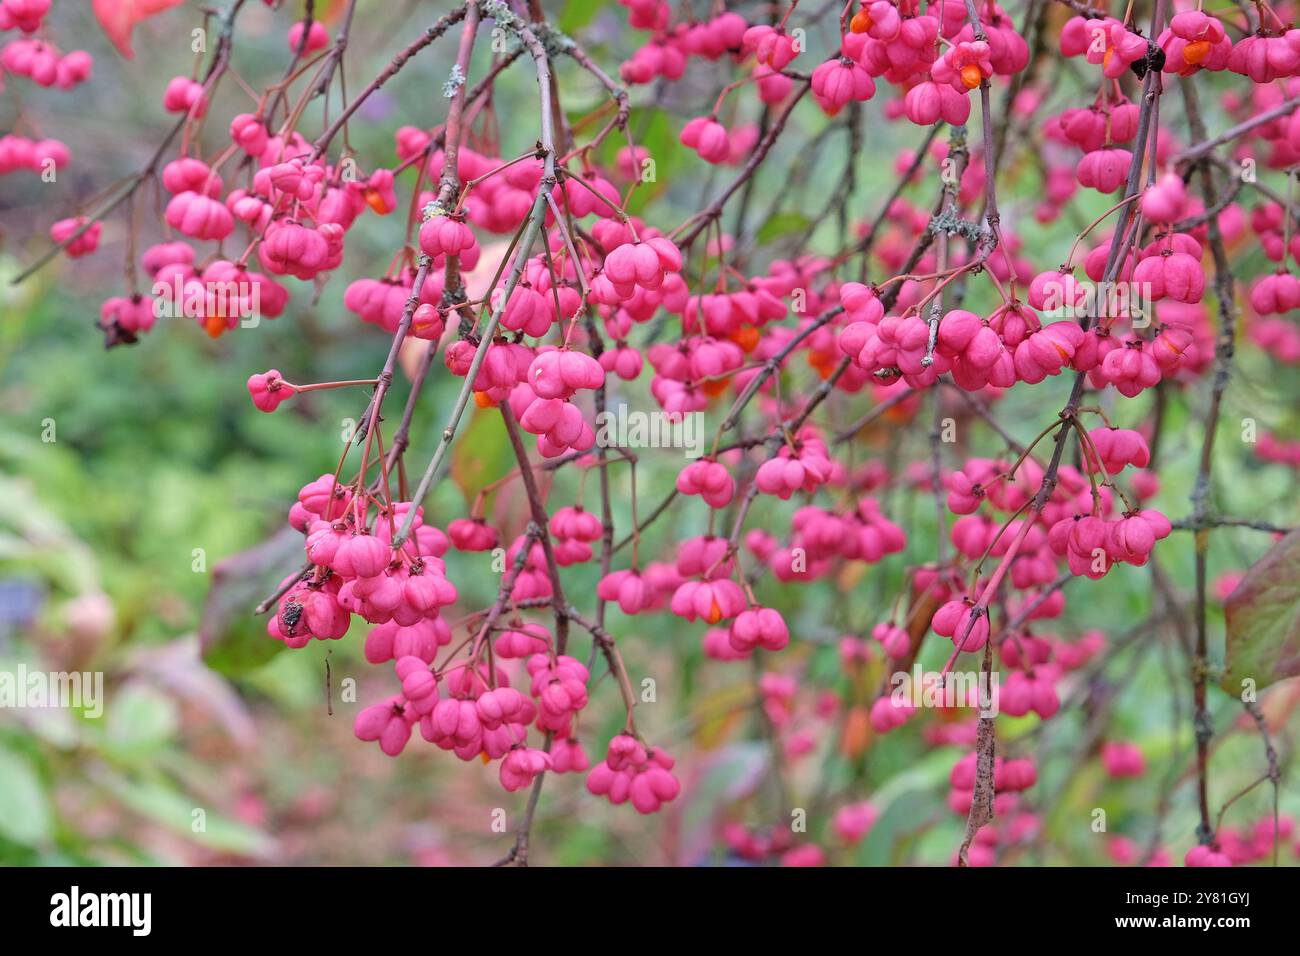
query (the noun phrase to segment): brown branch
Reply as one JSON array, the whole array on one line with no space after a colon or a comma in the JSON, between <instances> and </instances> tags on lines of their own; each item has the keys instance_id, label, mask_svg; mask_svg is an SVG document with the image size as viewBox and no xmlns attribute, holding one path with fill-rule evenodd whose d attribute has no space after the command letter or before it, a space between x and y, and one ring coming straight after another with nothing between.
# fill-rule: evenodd
<instances>
[{"instance_id":1,"label":"brown branch","mask_svg":"<svg viewBox=\"0 0 1300 956\"><path fill-rule=\"evenodd\" d=\"M1199 142L1175 155L1170 161L1170 165L1181 166L1193 164L1217 147L1240 137L1263 125L1290 114L1300 105L1300 97L1295 97L1238 124L1213 137L1207 138L1203 122L1198 126L1199 131L1195 133ZM1191 110L1189 106L1189 123L1192 119Z\"/></svg>"},{"instance_id":2,"label":"brown branch","mask_svg":"<svg viewBox=\"0 0 1300 956\"><path fill-rule=\"evenodd\" d=\"M1194 521L1200 526L1207 518L1215 437L1219 421L1223 395L1231 376L1236 322L1234 282L1218 222L1212 219L1207 225L1208 239L1215 265L1215 285L1220 321L1215 350L1214 369L1209 409L1206 415L1197 476L1191 496ZM1209 744L1213 730L1207 703L1208 657L1207 590L1208 527L1199 527L1194 536L1195 576L1195 652L1193 662L1194 723L1197 755L1197 784L1200 819L1198 836L1202 844L1210 843L1215 834L1210 823L1208 789ZM1194 87L1184 77L1181 84L1189 123L1194 137L1203 138L1205 129ZM1213 172L1208 164L1200 163L1200 171L1204 200L1207 207L1215 205L1217 195Z\"/></svg>"},{"instance_id":3,"label":"brown branch","mask_svg":"<svg viewBox=\"0 0 1300 956\"><path fill-rule=\"evenodd\" d=\"M727 201L753 176L784 129L787 121L795 107L811 88L809 81L793 94L786 107L776 118L768 132L758 144L739 174L719 197L705 209L691 217L689 221L694 223L678 242L679 247L684 250L688 249L705 229L720 216Z\"/></svg>"},{"instance_id":4,"label":"brown branch","mask_svg":"<svg viewBox=\"0 0 1300 956\"><path fill-rule=\"evenodd\" d=\"M347 106L328 128L314 141L309 163L321 156L333 138L367 99L405 66L415 55L444 34L451 26L465 18L471 3L463 3L455 9L437 20L419 37L396 55L385 68Z\"/></svg>"}]
</instances>

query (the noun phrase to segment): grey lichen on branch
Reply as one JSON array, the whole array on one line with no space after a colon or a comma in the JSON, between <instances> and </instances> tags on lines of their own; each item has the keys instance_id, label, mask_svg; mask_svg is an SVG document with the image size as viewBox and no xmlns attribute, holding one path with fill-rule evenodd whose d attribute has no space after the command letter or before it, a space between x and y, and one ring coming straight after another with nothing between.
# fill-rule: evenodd
<instances>
[{"instance_id":1,"label":"grey lichen on branch","mask_svg":"<svg viewBox=\"0 0 1300 956\"><path fill-rule=\"evenodd\" d=\"M518 37L522 38L525 31L530 31L541 44L548 57L552 58L568 53L576 47L576 43L562 31L546 20L539 20L529 23L512 11L503 0L481 0L479 7L483 18L493 20L500 28Z\"/></svg>"},{"instance_id":2,"label":"grey lichen on branch","mask_svg":"<svg viewBox=\"0 0 1300 956\"><path fill-rule=\"evenodd\" d=\"M458 63L452 65L448 79L444 83L442 89L442 94L444 98L449 99L453 98L461 87L465 84L466 78Z\"/></svg>"}]
</instances>

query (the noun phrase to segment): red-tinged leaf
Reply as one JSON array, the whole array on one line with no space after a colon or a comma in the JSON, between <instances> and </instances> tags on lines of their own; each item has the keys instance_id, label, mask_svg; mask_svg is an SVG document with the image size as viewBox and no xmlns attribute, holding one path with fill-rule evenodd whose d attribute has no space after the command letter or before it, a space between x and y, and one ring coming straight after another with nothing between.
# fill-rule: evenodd
<instances>
[{"instance_id":1,"label":"red-tinged leaf","mask_svg":"<svg viewBox=\"0 0 1300 956\"><path fill-rule=\"evenodd\" d=\"M1252 679L1257 690L1281 680L1300 675L1300 529L1286 535L1249 569L1225 603L1226 631L1225 666L1221 686L1234 696L1242 693L1243 681Z\"/></svg>"},{"instance_id":2,"label":"red-tinged leaf","mask_svg":"<svg viewBox=\"0 0 1300 956\"><path fill-rule=\"evenodd\" d=\"M106 35L125 58L132 59L131 36L135 26L146 19L180 4L184 0L93 0L93 11Z\"/></svg>"},{"instance_id":3,"label":"red-tinged leaf","mask_svg":"<svg viewBox=\"0 0 1300 956\"><path fill-rule=\"evenodd\" d=\"M839 745L839 751L846 759L857 760L869 747L874 735L870 720L870 709L860 704L848 710Z\"/></svg>"},{"instance_id":4,"label":"red-tinged leaf","mask_svg":"<svg viewBox=\"0 0 1300 956\"><path fill-rule=\"evenodd\" d=\"M732 733L752 711L753 689L748 683L740 682L724 686L705 695L694 705L692 715L695 725L694 742L702 751L711 751L725 743Z\"/></svg>"},{"instance_id":5,"label":"red-tinged leaf","mask_svg":"<svg viewBox=\"0 0 1300 956\"><path fill-rule=\"evenodd\" d=\"M346 0L328 0L323 9L318 1L315 17L318 20L327 25L332 24L339 20L346 7Z\"/></svg>"}]
</instances>

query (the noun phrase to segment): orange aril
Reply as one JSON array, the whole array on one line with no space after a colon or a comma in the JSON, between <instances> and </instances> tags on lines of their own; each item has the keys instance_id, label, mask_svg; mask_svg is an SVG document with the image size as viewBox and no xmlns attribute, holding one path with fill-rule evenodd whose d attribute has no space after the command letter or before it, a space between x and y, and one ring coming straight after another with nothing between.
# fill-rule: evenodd
<instances>
[{"instance_id":1,"label":"orange aril","mask_svg":"<svg viewBox=\"0 0 1300 956\"><path fill-rule=\"evenodd\" d=\"M709 625L716 624L722 617L722 611L715 599L711 604L706 620Z\"/></svg>"},{"instance_id":2,"label":"orange aril","mask_svg":"<svg viewBox=\"0 0 1300 956\"><path fill-rule=\"evenodd\" d=\"M730 382L730 377L707 380L701 383L701 387L705 394L711 397L717 397L725 392Z\"/></svg>"},{"instance_id":3,"label":"orange aril","mask_svg":"<svg viewBox=\"0 0 1300 956\"><path fill-rule=\"evenodd\" d=\"M1201 39L1190 42L1183 48L1183 58L1185 62L1191 65L1197 65L1204 61L1211 48L1211 44L1207 40Z\"/></svg>"},{"instance_id":4,"label":"orange aril","mask_svg":"<svg viewBox=\"0 0 1300 956\"><path fill-rule=\"evenodd\" d=\"M824 380L830 377L834 370L835 364L828 355L820 353L809 353L807 360L808 364L816 370L820 378Z\"/></svg>"},{"instance_id":5,"label":"orange aril","mask_svg":"<svg viewBox=\"0 0 1300 956\"><path fill-rule=\"evenodd\" d=\"M740 346L745 353L751 353L757 346L761 338L759 331L753 326L748 324L742 324L730 337L733 342Z\"/></svg>"}]
</instances>

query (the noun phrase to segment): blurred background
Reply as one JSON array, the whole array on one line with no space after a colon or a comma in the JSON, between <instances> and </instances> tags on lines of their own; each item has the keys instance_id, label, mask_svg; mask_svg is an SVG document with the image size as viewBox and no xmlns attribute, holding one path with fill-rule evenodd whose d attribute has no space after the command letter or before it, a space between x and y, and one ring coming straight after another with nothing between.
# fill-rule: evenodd
<instances>
[{"instance_id":1,"label":"blurred background","mask_svg":"<svg viewBox=\"0 0 1300 956\"><path fill-rule=\"evenodd\" d=\"M336 466L345 430L364 408L363 390L313 393L268 416L252 409L244 379L273 366L296 382L365 378L380 369L390 339L341 307L347 281L383 272L400 241L411 180L401 180L397 215L365 218L350 234L346 267L321 289L290 282L294 299L283 317L212 340L188 321L162 321L137 345L105 351L95 324L103 298L121 293L127 226L121 213L106 222L98 254L75 263L60 258L17 287L10 281L45 249L50 222L94 207L101 190L143 165L172 122L159 103L167 78L190 70L189 28L200 16L192 3L141 26L130 64L109 48L85 4L55 2L61 44L95 54L95 80L70 97L14 79L0 99L0 132L23 126L68 142L75 158L53 185L0 176L0 670L103 671L107 704L98 720L66 709L0 708L0 864L486 864L504 855L514 836L492 828L501 807L512 827L526 797L501 791L495 766L461 762L417 739L395 760L352 737L355 710L394 691L391 669L364 663L361 622L343 640L286 652L251 610L300 559L300 538L284 522L299 486ZM704 627L672 619L611 617L634 680L653 679L656 698L637 709L645 736L681 758L682 797L651 819L587 795L579 776L549 777L534 832L534 861L551 864L734 864L722 832L726 823L778 827L791 800L811 808L810 833L838 864L948 864L965 822L944 804L949 770L964 748L944 741L943 728L968 717L933 713L879 739L862 719L880 668L850 677L839 659L839 637L864 633L889 615L908 567L933 555L934 499L899 480L877 493L885 513L910 533L907 554L796 588L765 578L758 596L785 611L795 641L763 666L800 678L788 733L773 741L758 693L759 667L708 661L699 647ZM1174 621L1132 636L1157 604L1150 573L1127 567L1099 582L1074 582L1066 617L1051 624L1066 639L1099 629L1109 648L1063 692L1076 706L1044 726L1033 717L999 719L999 739L1037 756L1040 784L1026 799L1040 825L1003 860L1057 865L1117 863L1116 835L1181 856L1194 840L1190 681ZM893 181L895 155L918 144L922 130L881 120L881 97L866 106L856 136L805 104L753 188L750 269L792 252L839 250L845 228L874 218ZM1247 415L1279 435L1298 435L1296 369L1241 349L1214 473L1217 510L1294 526L1300 519L1293 469L1260 461L1236 433ZM682 120L705 110L730 73L717 63L667 90L636 89L633 131L659 165L650 222L671 228L717 193L736 171L702 166L675 143ZM364 168L394 163L393 130L441 123L453 37L423 55L359 113L349 132ZM484 412L469 418L449 472L425 506L438 525L465 514L473 495L512 466L498 419ZM1188 513L1206 393L1167 390L1156 505L1176 519ZM349 90L358 89L447 4L363 2L346 62ZM1062 261L1076 231L1107 206L1101 199L1046 227L1031 217L1043 187L1033 157L1015 153L1003 216L1041 265ZM1265 768L1263 748L1237 702L1212 687L1214 808L1256 779ZM284 35L301 5L273 12L256 2L241 16L233 63L254 86L278 78L288 58ZM544 6L613 72L640 42L615 4L577 0ZM906 404L852 443L854 461L884 460L901 476L910 462L928 462L928 416ZM1212 653L1222 661L1223 621L1218 600L1271 543L1266 533L1233 529L1214 533ZM494 105L504 156L516 155L535 138L535 79L519 65L504 74ZM459 383L436 364L413 432L412 467L422 469ZM998 415L1025 441L1062 402L1068 382L1052 380L1009 397ZM593 761L622 722L614 682L598 667L583 736ZM1300 689L1291 679L1263 695L1283 769L1291 765ZM843 849L825 836L829 809L870 798L880 817L863 842ZM463 614L491 603L496 579L455 553L447 558ZM1136 742L1147 760L1142 779L1108 778L1095 750L1101 738ZM682 459L671 451L645 457L638 488L645 509L669 492ZM1191 535L1176 533L1158 552L1182 602L1191 595ZM1265 784L1233 803L1226 824L1248 834L1273 812L1273 790ZM711 519L694 499L648 536L642 554L662 558L670 533ZM603 97L582 73L561 71L565 110L576 120ZM161 240L156 190L143 189L135 212L144 243ZM490 505L508 540L524 526L522 502L507 492ZM828 418L844 426L871 406L869 392L828 402ZM795 503L759 502L754 522L783 533ZM733 123L765 121L752 91L728 101ZM211 112L222 118L247 107L237 84L225 82ZM1000 443L975 424L959 453L996 453ZM564 577L571 595L593 594L594 568L570 568ZM561 473L550 494L555 506L573 502L577 475ZM646 375L613 399L650 409ZM611 470L615 499L624 510L631 491L624 469ZM1121 403L1116 424L1135 425L1150 405ZM928 205L938 161L908 196ZM1281 788L1282 813L1300 813L1294 788ZM1095 807L1108 810L1106 834L1089 827ZM932 669L946 656L932 642L922 661ZM408 382L399 374L390 407L404 403ZM833 43L824 29L810 44L819 57ZM340 4L315 5L331 29ZM812 376L797 366L787 380L796 390ZM340 699L345 680L357 682L354 702ZM206 147L225 135L214 121ZM1296 862L1293 836L1281 862Z\"/></svg>"}]
</instances>

